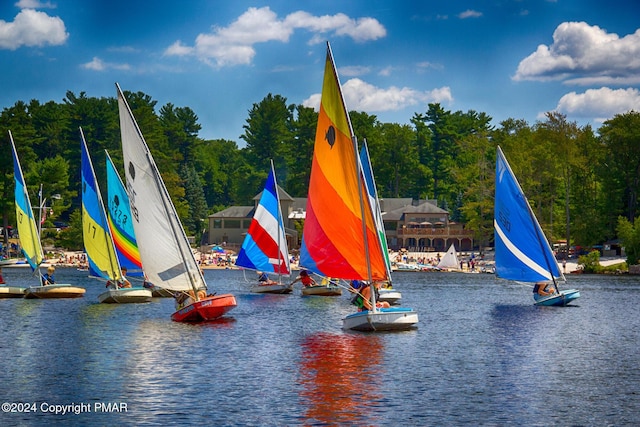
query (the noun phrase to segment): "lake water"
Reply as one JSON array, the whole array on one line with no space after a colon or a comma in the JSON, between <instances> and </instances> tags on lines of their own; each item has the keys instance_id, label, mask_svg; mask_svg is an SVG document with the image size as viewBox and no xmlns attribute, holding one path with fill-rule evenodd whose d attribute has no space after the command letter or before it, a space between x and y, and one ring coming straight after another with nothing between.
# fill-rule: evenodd
<instances>
[{"instance_id":1,"label":"lake water","mask_svg":"<svg viewBox=\"0 0 640 427\"><path fill-rule=\"evenodd\" d=\"M0 356L4 364L0 374L1 401L20 405L23 412L0 412L0 425L134 425L295 426L300 425L413 426L485 425L570 426L640 425L640 277L575 275L568 277L570 287L580 288L582 296L573 307L534 307L529 287L502 282L492 275L447 273L396 273L396 288L403 293L402 305L415 308L421 317L417 329L404 332L368 334L342 331L342 317L354 310L346 293L340 297L302 297L298 288L292 295L251 295L242 270L205 270L205 277L213 291L235 294L239 305L220 321L193 325L172 322L173 300L161 298L146 304L116 305L98 304L97 297L104 287L73 268L56 270L57 281L82 285L88 290L84 298L67 300L0 299ZM18 268L2 270L8 283L28 285L30 271ZM65 407L73 412L64 415L52 413Z\"/></svg>"}]
</instances>

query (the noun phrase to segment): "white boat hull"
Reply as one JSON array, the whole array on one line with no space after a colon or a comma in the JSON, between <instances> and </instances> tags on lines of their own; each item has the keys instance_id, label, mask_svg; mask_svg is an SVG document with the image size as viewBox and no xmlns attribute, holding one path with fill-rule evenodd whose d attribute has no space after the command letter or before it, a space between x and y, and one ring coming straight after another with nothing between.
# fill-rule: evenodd
<instances>
[{"instance_id":1,"label":"white boat hull","mask_svg":"<svg viewBox=\"0 0 640 427\"><path fill-rule=\"evenodd\" d=\"M24 287L9 286L5 285L0 285L0 298L23 298L26 288Z\"/></svg>"},{"instance_id":2,"label":"white boat hull","mask_svg":"<svg viewBox=\"0 0 640 427\"><path fill-rule=\"evenodd\" d=\"M332 285L327 286L323 285L319 285L315 286L311 286L303 287L301 291L302 295L309 296L341 296L342 292L340 287Z\"/></svg>"},{"instance_id":3,"label":"white boat hull","mask_svg":"<svg viewBox=\"0 0 640 427\"><path fill-rule=\"evenodd\" d=\"M293 289L292 285L278 284L272 284L268 285L256 285L252 286L251 291L253 293L260 293L281 294L287 294L292 293Z\"/></svg>"},{"instance_id":4,"label":"white boat hull","mask_svg":"<svg viewBox=\"0 0 640 427\"><path fill-rule=\"evenodd\" d=\"M412 329L418 322L418 314L412 308L382 308L375 311L364 311L351 314L347 316L343 319L343 329L369 332L378 331L392 331Z\"/></svg>"},{"instance_id":5,"label":"white boat hull","mask_svg":"<svg viewBox=\"0 0 640 427\"><path fill-rule=\"evenodd\" d=\"M38 299L61 298L71 298L82 297L86 291L84 288L73 286L69 284L54 284L56 285L38 286L26 288L24 297L27 299Z\"/></svg>"},{"instance_id":6,"label":"white boat hull","mask_svg":"<svg viewBox=\"0 0 640 427\"><path fill-rule=\"evenodd\" d=\"M109 289L98 296L99 303L142 303L151 301L152 297L152 292L150 289L139 287L132 288Z\"/></svg>"},{"instance_id":7,"label":"white boat hull","mask_svg":"<svg viewBox=\"0 0 640 427\"><path fill-rule=\"evenodd\" d=\"M379 295L377 299L378 301L387 302L390 304L398 304L401 299L401 293L393 289L387 289L383 288L379 290Z\"/></svg>"}]
</instances>

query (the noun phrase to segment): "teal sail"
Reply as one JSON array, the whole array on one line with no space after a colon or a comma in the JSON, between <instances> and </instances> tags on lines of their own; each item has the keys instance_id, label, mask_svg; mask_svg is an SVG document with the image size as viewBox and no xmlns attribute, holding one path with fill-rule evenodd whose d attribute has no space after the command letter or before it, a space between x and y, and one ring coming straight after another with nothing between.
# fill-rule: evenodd
<instances>
[{"instance_id":1,"label":"teal sail","mask_svg":"<svg viewBox=\"0 0 640 427\"><path fill-rule=\"evenodd\" d=\"M108 153L106 153L107 187L107 209L109 226L115 247L117 256L121 267L126 268L128 276L143 277L144 274L142 264L133 226L133 221L128 194L114 164Z\"/></svg>"}]
</instances>

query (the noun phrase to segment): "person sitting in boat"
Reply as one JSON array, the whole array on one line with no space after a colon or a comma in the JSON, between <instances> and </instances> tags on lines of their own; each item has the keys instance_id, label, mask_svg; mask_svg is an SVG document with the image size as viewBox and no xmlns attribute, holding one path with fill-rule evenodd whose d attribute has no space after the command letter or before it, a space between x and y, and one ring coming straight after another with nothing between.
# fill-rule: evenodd
<instances>
[{"instance_id":1,"label":"person sitting in boat","mask_svg":"<svg viewBox=\"0 0 640 427\"><path fill-rule=\"evenodd\" d=\"M548 282L539 282L534 285L533 292L534 299L536 300L543 299L556 293L554 287L548 288L553 284Z\"/></svg>"},{"instance_id":2,"label":"person sitting in boat","mask_svg":"<svg viewBox=\"0 0 640 427\"><path fill-rule=\"evenodd\" d=\"M175 295L176 305L176 309L179 310L187 306L196 302L196 295L192 289L187 292L176 292ZM198 289L197 293L198 301L204 299L207 295L205 289Z\"/></svg>"},{"instance_id":3,"label":"person sitting in boat","mask_svg":"<svg viewBox=\"0 0 640 427\"><path fill-rule=\"evenodd\" d=\"M153 283L149 282L148 277L146 274L144 274L143 279L143 287L147 289L152 289L155 287Z\"/></svg>"},{"instance_id":4,"label":"person sitting in boat","mask_svg":"<svg viewBox=\"0 0 640 427\"><path fill-rule=\"evenodd\" d=\"M53 266L49 266L46 273L42 276L42 282L43 286L55 284L55 280L54 275L55 269Z\"/></svg>"},{"instance_id":5,"label":"person sitting in boat","mask_svg":"<svg viewBox=\"0 0 640 427\"><path fill-rule=\"evenodd\" d=\"M122 275L122 280L118 284L118 288L131 288L132 286L128 279L127 280L126 275L128 271L126 267L122 267L121 269Z\"/></svg>"},{"instance_id":6,"label":"person sitting in boat","mask_svg":"<svg viewBox=\"0 0 640 427\"><path fill-rule=\"evenodd\" d=\"M299 275L290 285L291 286L297 282L300 281L304 287L308 287L311 286L316 285L316 283L314 279L310 276L306 270L302 270Z\"/></svg>"},{"instance_id":7,"label":"person sitting in boat","mask_svg":"<svg viewBox=\"0 0 640 427\"><path fill-rule=\"evenodd\" d=\"M265 272L257 271L259 285L263 286L275 284L275 283L277 283L270 279L269 278L267 274Z\"/></svg>"},{"instance_id":8,"label":"person sitting in boat","mask_svg":"<svg viewBox=\"0 0 640 427\"><path fill-rule=\"evenodd\" d=\"M371 300L371 286L367 285L366 282L360 282L364 285L360 289L356 296L352 299L351 303L357 306L359 311L368 311L372 309ZM385 301L380 301L376 300L376 308L389 308L390 304ZM375 290L377 298L378 294L377 285L373 285L377 288Z\"/></svg>"}]
</instances>

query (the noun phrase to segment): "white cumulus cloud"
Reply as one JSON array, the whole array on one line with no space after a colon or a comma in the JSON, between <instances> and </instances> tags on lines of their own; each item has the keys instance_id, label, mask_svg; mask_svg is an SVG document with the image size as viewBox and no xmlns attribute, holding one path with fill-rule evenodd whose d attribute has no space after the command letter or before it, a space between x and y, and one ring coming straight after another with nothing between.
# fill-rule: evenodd
<instances>
[{"instance_id":1,"label":"white cumulus cloud","mask_svg":"<svg viewBox=\"0 0 640 427\"><path fill-rule=\"evenodd\" d=\"M87 69L97 71L104 71L110 69L125 70L129 70L131 67L127 64L121 64L105 62L97 57L95 57L89 62L81 65L81 67Z\"/></svg>"},{"instance_id":2,"label":"white cumulus cloud","mask_svg":"<svg viewBox=\"0 0 640 427\"><path fill-rule=\"evenodd\" d=\"M37 0L20 0L14 5L20 9L31 8L29 9L52 8L56 8L56 5L48 1L44 2Z\"/></svg>"},{"instance_id":3,"label":"white cumulus cloud","mask_svg":"<svg viewBox=\"0 0 640 427\"><path fill-rule=\"evenodd\" d=\"M556 111L577 117L594 118L598 121L603 121L612 117L617 114L622 114L631 110L640 111L640 91L634 88L620 89L612 89L607 87L603 87L598 89L589 89L582 93L573 92L566 94L559 100Z\"/></svg>"},{"instance_id":4,"label":"white cumulus cloud","mask_svg":"<svg viewBox=\"0 0 640 427\"><path fill-rule=\"evenodd\" d=\"M401 110L406 107L421 104L425 105L431 103L452 102L453 98L449 87L444 87L428 91L419 91L405 87L400 88L393 86L386 89L377 87L357 78L352 78L342 85L343 95L347 106L350 110L363 111L371 113L375 112L394 111ZM318 110L321 98L321 94L315 94L303 101L303 105Z\"/></svg>"},{"instance_id":5,"label":"white cumulus cloud","mask_svg":"<svg viewBox=\"0 0 640 427\"><path fill-rule=\"evenodd\" d=\"M0 48L3 49L15 50L23 46L32 46L41 47L47 45L61 45L65 43L68 37L64 22L58 17L52 17L43 12L36 11L32 9L22 9L16 16L13 22L7 22L0 19Z\"/></svg>"},{"instance_id":6,"label":"white cumulus cloud","mask_svg":"<svg viewBox=\"0 0 640 427\"><path fill-rule=\"evenodd\" d=\"M463 12L458 15L458 18L462 19L473 18L477 18L482 16L482 13L474 10L469 9Z\"/></svg>"},{"instance_id":7,"label":"white cumulus cloud","mask_svg":"<svg viewBox=\"0 0 640 427\"><path fill-rule=\"evenodd\" d=\"M540 81L561 80L569 84L579 84L583 85L604 84L640 84L640 30L621 38L617 34L609 33L597 26L591 26L584 22L564 22L557 27L553 34L553 43L549 46L540 44L536 51L521 61L513 78L515 80L535 80Z\"/></svg>"},{"instance_id":8,"label":"white cumulus cloud","mask_svg":"<svg viewBox=\"0 0 640 427\"><path fill-rule=\"evenodd\" d=\"M251 63L256 53L254 45L260 43L275 41L286 43L296 29L303 29L312 33L311 44L320 42L327 34L350 37L358 42L377 39L386 36L386 29L375 19L366 17L357 19L351 18L344 14L315 16L303 11L294 12L281 19L268 7L257 8L251 7L227 27L214 27L212 32L199 34L196 38L194 46L188 46L179 41L175 42L165 50L164 55L184 56L194 55L200 60L208 64L219 67L247 64Z\"/></svg>"}]
</instances>

